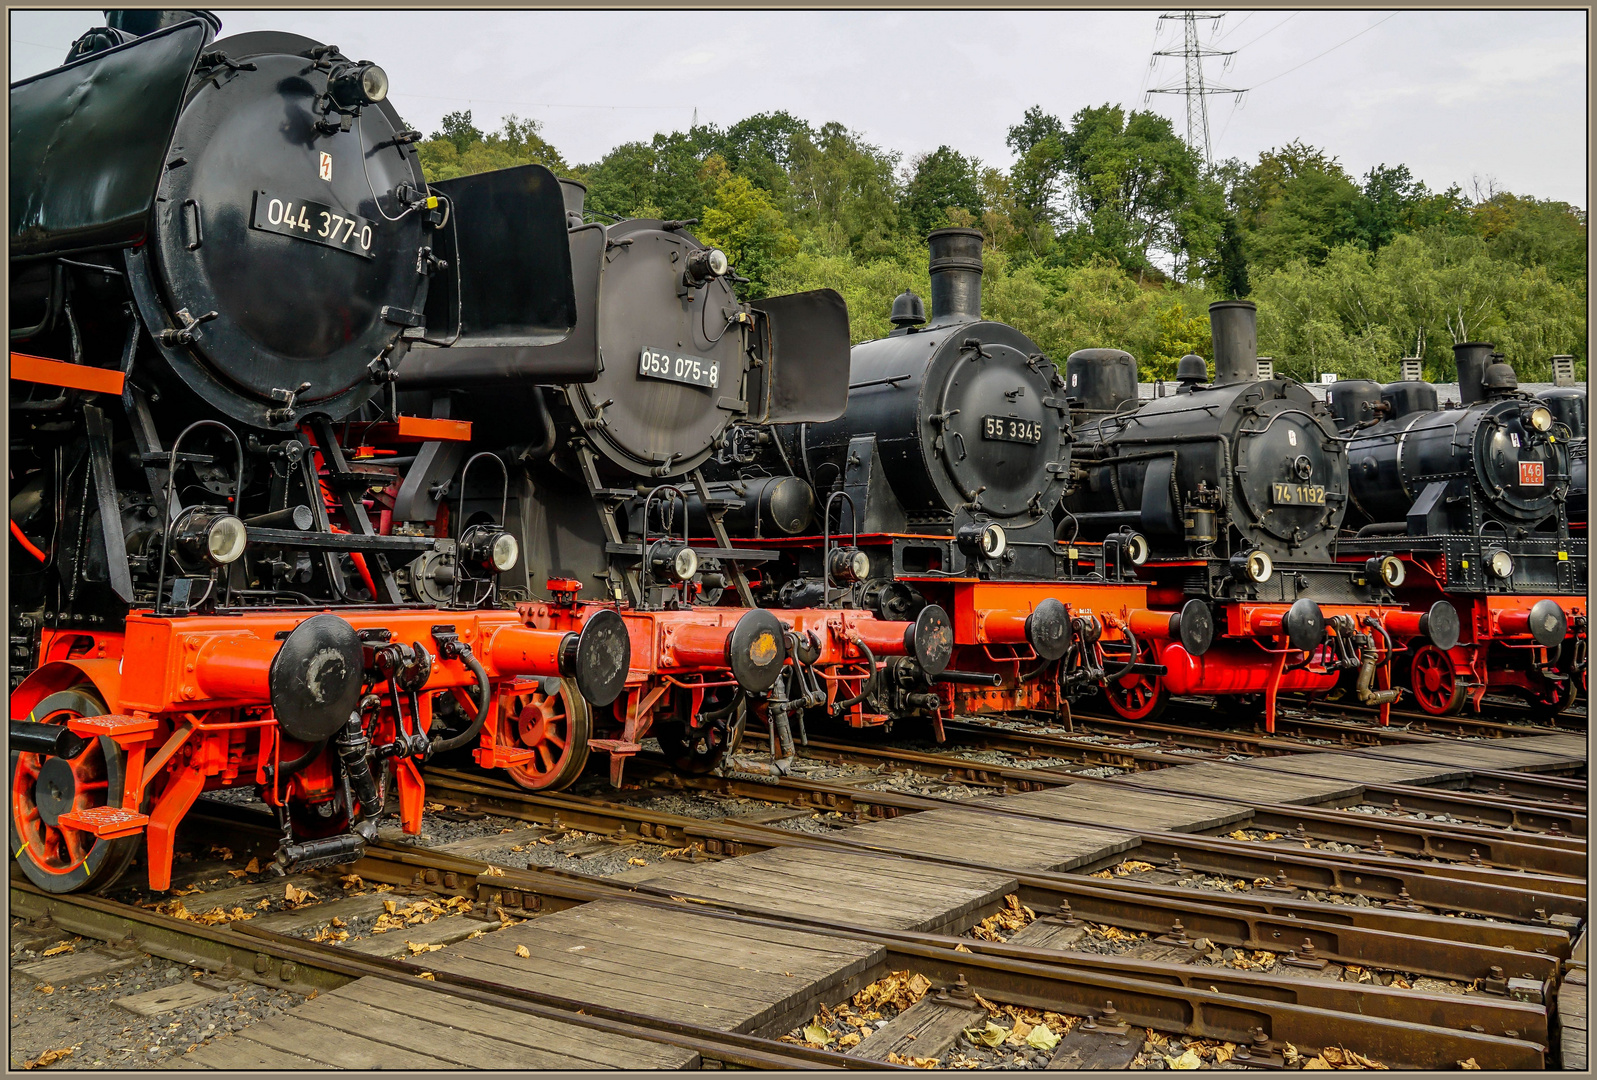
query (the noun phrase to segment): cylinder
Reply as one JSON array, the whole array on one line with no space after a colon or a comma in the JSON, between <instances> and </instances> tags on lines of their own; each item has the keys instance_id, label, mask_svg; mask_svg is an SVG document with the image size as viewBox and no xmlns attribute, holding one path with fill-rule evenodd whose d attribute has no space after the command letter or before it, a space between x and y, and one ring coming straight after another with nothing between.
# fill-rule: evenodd
<instances>
[{"instance_id":1,"label":"cylinder","mask_svg":"<svg viewBox=\"0 0 1597 1080\"><path fill-rule=\"evenodd\" d=\"M1404 380L1381 386L1380 399L1390 408L1389 419L1423 411L1436 411L1438 407L1438 395L1434 384L1421 380ZM1336 387L1341 386L1340 382L1333 386L1332 393L1334 398Z\"/></svg>"},{"instance_id":2,"label":"cylinder","mask_svg":"<svg viewBox=\"0 0 1597 1080\"><path fill-rule=\"evenodd\" d=\"M1211 332L1215 363L1214 384L1221 384L1257 381L1257 313L1255 304L1248 301L1219 301L1209 305Z\"/></svg>"},{"instance_id":3,"label":"cylinder","mask_svg":"<svg viewBox=\"0 0 1597 1080\"><path fill-rule=\"evenodd\" d=\"M1255 648L1227 643L1217 644L1201 657L1195 657L1179 644L1172 641L1159 651L1160 662L1168 669L1163 681L1170 692L1177 695L1217 695L1259 693L1268 690L1275 661L1275 656ZM1316 672L1306 668L1283 670L1278 689L1283 692L1326 691L1334 687L1338 679L1337 671Z\"/></svg>"},{"instance_id":4,"label":"cylinder","mask_svg":"<svg viewBox=\"0 0 1597 1080\"><path fill-rule=\"evenodd\" d=\"M544 677L557 677L562 675L560 656L567 639L576 640L577 635L564 631L536 630L516 625L506 625L499 628L491 637L484 652L484 658L491 673L503 677L527 676Z\"/></svg>"},{"instance_id":5,"label":"cylinder","mask_svg":"<svg viewBox=\"0 0 1597 1080\"><path fill-rule=\"evenodd\" d=\"M1486 369L1490 364L1495 347L1490 343L1470 342L1455 344L1453 348L1460 392L1460 405L1468 405L1483 400L1485 396L1484 383Z\"/></svg>"},{"instance_id":6,"label":"cylinder","mask_svg":"<svg viewBox=\"0 0 1597 1080\"><path fill-rule=\"evenodd\" d=\"M947 228L933 231L929 236L931 292L933 319L937 322L960 321L979 321L981 317L982 234L979 230L963 228Z\"/></svg>"},{"instance_id":7,"label":"cylinder","mask_svg":"<svg viewBox=\"0 0 1597 1080\"><path fill-rule=\"evenodd\" d=\"M812 526L817 502L813 488L802 478L791 476L773 476L709 484L711 499L736 500L738 504L726 510L721 520L732 535L799 535ZM703 503L696 494L690 494L688 504L690 528L696 536L709 534L709 520Z\"/></svg>"},{"instance_id":8,"label":"cylinder","mask_svg":"<svg viewBox=\"0 0 1597 1080\"><path fill-rule=\"evenodd\" d=\"M1383 387L1371 380L1350 379L1339 380L1330 387L1329 394L1330 409L1339 429L1344 431L1359 423L1367 423L1377 418L1376 406L1383 401Z\"/></svg>"},{"instance_id":9,"label":"cylinder","mask_svg":"<svg viewBox=\"0 0 1597 1080\"><path fill-rule=\"evenodd\" d=\"M1113 414L1127 404L1135 405L1138 397L1138 367L1132 355L1120 349L1095 348L1078 350L1068 357L1065 370L1066 396L1080 402L1077 414Z\"/></svg>"}]
</instances>

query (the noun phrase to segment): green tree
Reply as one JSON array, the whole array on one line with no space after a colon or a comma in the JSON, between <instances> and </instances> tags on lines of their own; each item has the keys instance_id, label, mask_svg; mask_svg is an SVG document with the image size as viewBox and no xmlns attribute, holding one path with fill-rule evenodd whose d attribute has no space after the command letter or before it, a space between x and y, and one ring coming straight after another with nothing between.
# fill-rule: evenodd
<instances>
[{"instance_id":1,"label":"green tree","mask_svg":"<svg viewBox=\"0 0 1597 1080\"><path fill-rule=\"evenodd\" d=\"M504 118L501 129L486 135L473 125L470 110L446 115L439 130L428 140L418 144L418 153L428 181L439 181L465 175L529 164L542 164L561 176L567 173L568 167L556 149L539 135L541 124L535 120L523 120L512 114Z\"/></svg>"},{"instance_id":2,"label":"green tree","mask_svg":"<svg viewBox=\"0 0 1597 1080\"><path fill-rule=\"evenodd\" d=\"M711 202L704 210L697 235L703 242L722 248L739 273L750 279L746 296L756 299L770 294L770 283L776 279L781 260L792 255L797 250L797 240L776 208L769 193L753 185L746 177L731 175L718 157L710 159L721 168L707 170L707 174L718 179Z\"/></svg>"},{"instance_id":3,"label":"green tree","mask_svg":"<svg viewBox=\"0 0 1597 1080\"><path fill-rule=\"evenodd\" d=\"M898 193L893 173L899 156L881 151L838 123L826 123L818 132L797 134L791 147L789 188L794 226L819 233L832 248L871 258L888 253L899 226Z\"/></svg>"},{"instance_id":4,"label":"green tree","mask_svg":"<svg viewBox=\"0 0 1597 1080\"><path fill-rule=\"evenodd\" d=\"M1358 213L1361 193L1334 157L1296 140L1281 149L1264 152L1256 165L1238 178L1230 194L1242 231L1242 241L1248 264L1257 272L1277 269L1300 257L1317 266L1337 245L1360 240Z\"/></svg>"},{"instance_id":5,"label":"green tree","mask_svg":"<svg viewBox=\"0 0 1597 1080\"><path fill-rule=\"evenodd\" d=\"M913 163L903 198L904 218L908 227L921 237L936 229L950 224L948 210L957 208L977 217L983 213L979 163L944 145L931 153L917 157Z\"/></svg>"}]
</instances>

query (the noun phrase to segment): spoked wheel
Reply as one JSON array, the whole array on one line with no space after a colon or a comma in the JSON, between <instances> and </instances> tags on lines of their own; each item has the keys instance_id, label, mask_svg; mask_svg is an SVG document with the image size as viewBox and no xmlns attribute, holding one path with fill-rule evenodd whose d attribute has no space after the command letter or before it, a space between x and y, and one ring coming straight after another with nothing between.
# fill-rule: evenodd
<instances>
[{"instance_id":1,"label":"spoked wheel","mask_svg":"<svg viewBox=\"0 0 1597 1080\"><path fill-rule=\"evenodd\" d=\"M1521 691L1533 715L1538 719L1550 722L1569 708L1576 698L1575 682L1572 677L1559 681L1543 678L1535 678L1535 688Z\"/></svg>"},{"instance_id":2,"label":"spoked wheel","mask_svg":"<svg viewBox=\"0 0 1597 1080\"><path fill-rule=\"evenodd\" d=\"M496 744L507 748L534 750L534 757L520 765L509 766L506 771L518 785L533 791L560 790L575 782L587 764L593 728L590 708L573 680L543 679L537 690L511 696L504 717L497 729Z\"/></svg>"},{"instance_id":3,"label":"spoked wheel","mask_svg":"<svg viewBox=\"0 0 1597 1080\"><path fill-rule=\"evenodd\" d=\"M1457 679L1451 659L1446 653L1432 645L1424 645L1416 650L1410 663L1410 686L1416 702L1425 713L1438 716L1454 714L1462 707L1466 696L1466 686Z\"/></svg>"},{"instance_id":4,"label":"spoked wheel","mask_svg":"<svg viewBox=\"0 0 1597 1080\"><path fill-rule=\"evenodd\" d=\"M126 752L106 735L93 740L73 759L16 751L9 754L12 778L10 838L13 852L28 879L44 891L60 894L107 889L125 872L139 851L140 836L108 840L60 824L59 817L69 811L122 803L126 773ZM65 725L71 718L104 715L107 709L94 689L87 684L46 696L30 713L34 722Z\"/></svg>"},{"instance_id":5,"label":"spoked wheel","mask_svg":"<svg viewBox=\"0 0 1597 1080\"><path fill-rule=\"evenodd\" d=\"M656 732L663 752L674 769L687 775L702 775L711 771L730 753L735 752L741 741L746 724L748 711L745 695L735 687L716 687L701 691L678 690L673 693L673 710L670 719L657 727Z\"/></svg>"},{"instance_id":6,"label":"spoked wheel","mask_svg":"<svg viewBox=\"0 0 1597 1080\"><path fill-rule=\"evenodd\" d=\"M1156 718L1163 713L1169 702L1170 694L1167 688L1157 676L1141 672L1133 672L1119 679L1110 678L1104 688L1105 696L1111 708L1121 717L1131 720L1144 720ZM1158 662L1151 642L1141 642L1139 646L1139 661L1146 663ZM1119 666L1113 658L1106 662L1106 669Z\"/></svg>"}]
</instances>

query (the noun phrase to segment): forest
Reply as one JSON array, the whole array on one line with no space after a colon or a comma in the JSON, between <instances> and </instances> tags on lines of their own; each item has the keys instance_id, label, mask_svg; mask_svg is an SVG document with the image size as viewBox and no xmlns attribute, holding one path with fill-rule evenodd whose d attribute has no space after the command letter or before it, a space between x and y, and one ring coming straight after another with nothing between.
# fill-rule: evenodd
<instances>
[{"instance_id":1,"label":"forest","mask_svg":"<svg viewBox=\"0 0 1597 1080\"><path fill-rule=\"evenodd\" d=\"M1586 212L1568 204L1499 190L1488 180L1434 192L1401 164L1382 164L1355 178L1329 151L1295 141L1247 160L1206 164L1161 115L1106 104L1080 109L1067 120L1033 106L1006 129L1015 164L999 169L946 146L907 161L835 122L816 127L785 112L754 115L727 127L703 125L617 146L596 163L569 163L541 136L538 122L507 116L498 130L477 129L469 111L449 114L418 150L431 181L535 161L587 185L590 213L697 220L694 235L725 250L742 277L745 299L821 287L836 288L847 300L856 342L886 334L892 297L907 288L929 296L925 236L946 225L980 228L985 237L983 315L1017 326L1058 363L1079 347L1119 347L1136 356L1144 378L1171 378L1180 355L1209 352L1208 302L1241 297L1259 304L1259 353L1274 358L1277 371L1313 382L1323 373L1392 381L1402 357L1423 356L1427 379L1452 382L1452 344L1464 341L1494 341L1526 382L1550 380L1549 356L1573 353L1582 380L1586 364Z\"/></svg>"}]
</instances>

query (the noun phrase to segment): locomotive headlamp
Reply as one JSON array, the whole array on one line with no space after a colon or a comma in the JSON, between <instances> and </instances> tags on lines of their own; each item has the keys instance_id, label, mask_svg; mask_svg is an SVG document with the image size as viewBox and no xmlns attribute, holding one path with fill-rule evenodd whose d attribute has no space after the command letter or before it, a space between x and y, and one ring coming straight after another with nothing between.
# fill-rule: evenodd
<instances>
[{"instance_id":1,"label":"locomotive headlamp","mask_svg":"<svg viewBox=\"0 0 1597 1080\"><path fill-rule=\"evenodd\" d=\"M1487 551L1485 559L1486 566L1493 575L1499 578L1508 578L1513 570L1513 558L1508 551L1501 549Z\"/></svg>"},{"instance_id":2,"label":"locomotive headlamp","mask_svg":"<svg viewBox=\"0 0 1597 1080\"><path fill-rule=\"evenodd\" d=\"M724 252L717 247L695 251L687 257L684 273L685 277L692 285L701 285L713 278L726 274L729 268L729 262Z\"/></svg>"},{"instance_id":3,"label":"locomotive headlamp","mask_svg":"<svg viewBox=\"0 0 1597 1080\"><path fill-rule=\"evenodd\" d=\"M1394 556L1371 557L1366 562L1366 576L1373 578L1377 578L1390 588L1401 586L1406 577L1406 568L1402 560Z\"/></svg>"},{"instance_id":4,"label":"locomotive headlamp","mask_svg":"<svg viewBox=\"0 0 1597 1080\"><path fill-rule=\"evenodd\" d=\"M956 541L961 550L968 556L974 558L995 559L1000 557L1007 551L1007 534L1002 527L994 523L969 522L959 527L956 533Z\"/></svg>"},{"instance_id":5,"label":"locomotive headlamp","mask_svg":"<svg viewBox=\"0 0 1597 1080\"><path fill-rule=\"evenodd\" d=\"M869 556L859 548L847 547L834 549L828 556L828 570L833 581L846 584L860 581L868 577L870 570Z\"/></svg>"},{"instance_id":6,"label":"locomotive headlamp","mask_svg":"<svg viewBox=\"0 0 1597 1080\"><path fill-rule=\"evenodd\" d=\"M1553 417L1551 411L1544 406L1537 405L1530 410L1528 419L1532 428L1539 432L1546 432L1552 429Z\"/></svg>"},{"instance_id":7,"label":"locomotive headlamp","mask_svg":"<svg viewBox=\"0 0 1597 1080\"><path fill-rule=\"evenodd\" d=\"M678 583L691 579L698 570L698 555L691 547L684 545L672 545L663 543L654 547L650 557L650 567L653 572L663 577Z\"/></svg>"},{"instance_id":8,"label":"locomotive headlamp","mask_svg":"<svg viewBox=\"0 0 1597 1080\"><path fill-rule=\"evenodd\" d=\"M1128 560L1135 566L1141 566L1146 562L1151 552L1150 544L1143 535L1133 532L1125 534L1124 545L1123 549Z\"/></svg>"},{"instance_id":9,"label":"locomotive headlamp","mask_svg":"<svg viewBox=\"0 0 1597 1080\"><path fill-rule=\"evenodd\" d=\"M503 573L514 567L519 556L519 543L513 535L506 531L489 527L469 531L462 544L466 561L490 573Z\"/></svg>"},{"instance_id":10,"label":"locomotive headlamp","mask_svg":"<svg viewBox=\"0 0 1597 1080\"><path fill-rule=\"evenodd\" d=\"M235 562L244 553L247 532L244 523L235 516L224 513L208 513L200 512L189 517L179 527L174 539L180 552L190 558L201 559L215 566L224 566Z\"/></svg>"},{"instance_id":11,"label":"locomotive headlamp","mask_svg":"<svg viewBox=\"0 0 1597 1080\"><path fill-rule=\"evenodd\" d=\"M1268 554L1259 550L1233 555L1230 560L1230 566L1233 577L1240 581L1250 581L1261 584L1269 580L1273 573L1273 562Z\"/></svg>"},{"instance_id":12,"label":"locomotive headlamp","mask_svg":"<svg viewBox=\"0 0 1597 1080\"><path fill-rule=\"evenodd\" d=\"M329 78L328 92L337 104L346 108L375 104L386 99L389 91L389 79L384 70L374 63L348 63L335 69Z\"/></svg>"}]
</instances>

